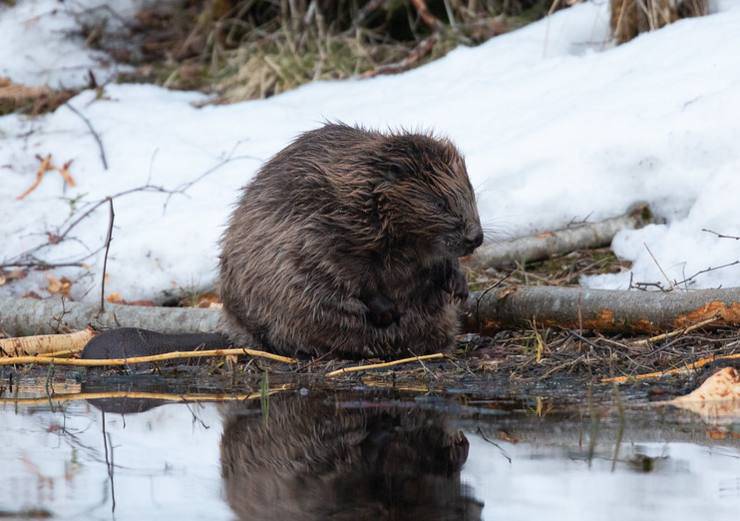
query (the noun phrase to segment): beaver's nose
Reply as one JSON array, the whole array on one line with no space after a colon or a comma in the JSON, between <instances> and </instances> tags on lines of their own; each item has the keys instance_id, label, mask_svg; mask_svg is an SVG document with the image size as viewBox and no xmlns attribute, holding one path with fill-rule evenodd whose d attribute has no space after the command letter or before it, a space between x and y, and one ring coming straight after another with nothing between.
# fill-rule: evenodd
<instances>
[{"instance_id":1,"label":"beaver's nose","mask_svg":"<svg viewBox=\"0 0 740 521\"><path fill-rule=\"evenodd\" d=\"M467 234L465 237L465 242L466 244L472 251L482 245L484 237L482 231L478 228L472 233Z\"/></svg>"}]
</instances>

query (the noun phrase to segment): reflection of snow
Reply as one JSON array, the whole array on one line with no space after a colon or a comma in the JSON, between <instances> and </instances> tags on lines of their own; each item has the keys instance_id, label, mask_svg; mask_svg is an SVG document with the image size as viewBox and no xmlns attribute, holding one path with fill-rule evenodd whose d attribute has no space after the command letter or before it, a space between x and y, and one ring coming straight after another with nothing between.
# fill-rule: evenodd
<instances>
[{"instance_id":1,"label":"reflection of snow","mask_svg":"<svg viewBox=\"0 0 740 521\"><path fill-rule=\"evenodd\" d=\"M623 444L616 470L611 472L611 458L595 458L590 466L584 458L574 458L567 448L535 447L524 443L514 444L499 442L513 460L510 465L501 455L500 450L476 435L469 435L470 455L463 472L463 479L473 487L477 498L485 502L484 516L485 520L529 521L542 518L545 513L548 520L633 520L642 519L676 521L701 519L712 520L735 519L740 505L740 490L733 495L727 492L728 485L740 479L740 450L727 447L710 448L687 443L667 443ZM655 468L650 472L639 472L624 462L632 457L641 455L656 458Z\"/></svg>"},{"instance_id":2,"label":"reflection of snow","mask_svg":"<svg viewBox=\"0 0 740 521\"><path fill-rule=\"evenodd\" d=\"M139 414L123 415L107 413L105 417L106 429L112 440L116 505L115 519L150 519L157 517L188 519L231 519L230 511L220 497L219 443L221 432L221 418L215 405L189 404L190 410L184 405L165 405ZM29 508L45 508L61 518L111 519L110 486L105 459L100 411L85 402L66 405L64 412L21 409L17 415L9 404L0 409L0 468L0 509L13 511Z\"/></svg>"},{"instance_id":3,"label":"reflection of snow","mask_svg":"<svg viewBox=\"0 0 740 521\"><path fill-rule=\"evenodd\" d=\"M170 91L146 85L108 85L101 100L88 90L70 102L88 117L103 140L111 168L104 172L95 143L82 119L65 107L35 121L17 116L0 117L2 183L0 187L0 234L4 237L2 257L10 258L46 240L45 232L60 224L73 206L119 192L151 182L171 190L197 178L231 154L239 156L189 188L186 195L168 196L162 193L138 192L116 200L116 226L108 267L108 291L120 293L125 299L150 298L171 287L204 286L214 281L218 239L238 190L262 163L299 133L329 118L378 127L434 128L454 139L466 155L473 184L478 188L482 219L502 237L557 227L589 216L591 220L621 213L633 202L646 199L668 223L618 235L614 247L621 256L634 261L635 282L662 282L662 275L644 247L646 243L671 279L680 280L701 269L740 258L737 242L720 239L700 230L705 228L740 236L740 205L736 204L740 175L740 52L740 1L721 0L717 14L677 23L614 49L606 44L608 2L588 2L474 48L459 48L440 60L403 74L364 81L317 82L267 100L195 109L190 103L205 99L201 94ZM82 242L68 241L38 253L48 261L81 259L100 248L107 231L106 207L101 208L72 234ZM60 176L49 174L38 189L21 202L13 198L29 187L38 164L35 155L51 154L58 165L73 159L71 172L78 186L63 192ZM85 259L93 274L72 286L74 297L93 299L102 252ZM740 268L734 267L700 276L698 286L740 285ZM0 288L0 292L20 294L47 284L40 273ZM625 288L630 276L622 274L585 280L586 285ZM89 52L68 42L73 49L45 42L44 52L82 58ZM14 22L16 8L0 11L0 51L9 40L1 25ZM55 275L79 276L85 268L56 269ZM41 6L42 0L22 2L20 6Z\"/></svg>"},{"instance_id":4,"label":"reflection of snow","mask_svg":"<svg viewBox=\"0 0 740 521\"><path fill-rule=\"evenodd\" d=\"M513 461L509 464L500 449L484 441L477 434L467 433L471 449L463 473L463 481L472 486L474 496L485 503L484 520L530 521L546 515L549 520L642 519L649 515L651 520L733 519L740 504L740 491L737 486L740 451L735 447L708 447L685 443L622 444L620 462L639 455L656 458L655 468L649 473L638 472L626 463L619 463L613 474L609 455L593 459L591 468L575 446L568 448L498 442ZM219 445L222 428L218 406L211 404L169 404L136 415L106 414L106 429L112 439L116 506L115 519L229 519L233 517L221 494ZM33 507L46 508L60 518L110 519L110 486L103 448L100 411L87 403L73 403L55 414L39 408L22 408L16 413L10 404L0 409L0 510L16 510Z\"/></svg>"}]
</instances>

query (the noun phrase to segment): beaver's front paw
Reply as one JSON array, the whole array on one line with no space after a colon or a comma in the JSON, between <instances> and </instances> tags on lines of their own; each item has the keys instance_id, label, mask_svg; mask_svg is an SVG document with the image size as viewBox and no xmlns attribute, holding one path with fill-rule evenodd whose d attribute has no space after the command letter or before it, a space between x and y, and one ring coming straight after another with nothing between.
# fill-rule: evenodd
<instances>
[{"instance_id":1,"label":"beaver's front paw","mask_svg":"<svg viewBox=\"0 0 740 521\"><path fill-rule=\"evenodd\" d=\"M463 301L467 300L469 294L467 281L465 276L459 268L459 264L456 260L446 262L437 268L437 282L444 291L451 294L455 298Z\"/></svg>"},{"instance_id":2,"label":"beaver's front paw","mask_svg":"<svg viewBox=\"0 0 740 521\"><path fill-rule=\"evenodd\" d=\"M459 269L454 269L451 274L448 283L449 287L448 291L456 298L462 301L466 301L469 295L468 284L465 276Z\"/></svg>"},{"instance_id":3,"label":"beaver's front paw","mask_svg":"<svg viewBox=\"0 0 740 521\"><path fill-rule=\"evenodd\" d=\"M393 301L381 294L371 294L362 299L368 309L367 316L368 322L374 326L380 328L386 328L390 326L394 323L398 324L400 320L401 316Z\"/></svg>"}]
</instances>

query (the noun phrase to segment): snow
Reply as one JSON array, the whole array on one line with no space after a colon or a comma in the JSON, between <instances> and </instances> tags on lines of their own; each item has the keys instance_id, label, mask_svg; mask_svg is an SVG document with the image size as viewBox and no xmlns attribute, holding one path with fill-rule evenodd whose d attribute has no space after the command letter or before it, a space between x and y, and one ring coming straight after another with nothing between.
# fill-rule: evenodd
<instances>
[{"instance_id":1,"label":"snow","mask_svg":"<svg viewBox=\"0 0 740 521\"><path fill-rule=\"evenodd\" d=\"M616 471L612 467L611 447L606 448L604 457L598 456L590 461L578 458L579 448L525 442L516 444L501 442L495 446L475 434L465 433L470 443L470 455L462 473L462 480L471 486L477 498L484 503L483 519L529 520L539 518L546 508L548 519L586 520L601 519L605 520L644 519L673 521L683 519L729 519L733 517L740 499L722 491L737 479L736 462L722 456L725 448L704 446L688 443L659 443L655 442L623 443ZM641 473L631 470L623 463L640 454L656 458L660 461L656 472ZM502 456L502 451L513 460L508 463Z\"/></svg>"},{"instance_id":2,"label":"snow","mask_svg":"<svg viewBox=\"0 0 740 521\"><path fill-rule=\"evenodd\" d=\"M364 80L317 82L273 98L230 105L195 107L205 96L144 85L108 85L100 98L86 90L70 102L88 118L102 139L110 168L104 171L96 143L81 118L65 107L35 120L15 115L0 118L0 240L0 263L48 240L75 207L79 216L84 204L150 183L169 190L185 187L184 193L137 191L115 199L115 224L107 272L106 290L119 292L128 300L159 297L166 289L207 287L215 280L219 238L240 186L249 181L261 164L298 134L331 119L381 128L430 128L453 139L466 156L470 177L479 194L480 213L492 241L563 226L574 220L596 220L621 214L633 203L646 200L665 223L618 234L612 247L618 255L634 263L631 272L586 278L581 282L589 287L628 288L629 280L651 282L681 281L696 272L740 259L740 243L705 232L704 228L728 235L740 235L740 205L736 205L740 163L740 0L722 0L709 17L684 20L615 48L609 44L607 2L584 3L474 48L461 47L429 65L398 75ZM53 263L85 258L86 268L56 268L51 274L73 278L73 298L96 299L109 214L105 204L70 232L74 239L36 251L37 256ZM9 68L3 58L13 35L2 29L55 3L39 1L0 11L0 64L0 73L23 82L48 74L26 62ZM60 175L48 172L40 187L22 201L14 199L32 184L40 157L50 154L57 165L73 159L70 171L78 186L64 190ZM77 40L64 40L64 46L29 40L27 47L54 61L93 59ZM695 276L690 287L740 286L740 265ZM21 281L0 286L0 294L21 294L45 284L44 274L36 273Z\"/></svg>"},{"instance_id":3,"label":"snow","mask_svg":"<svg viewBox=\"0 0 740 521\"><path fill-rule=\"evenodd\" d=\"M104 16L109 27L120 22L112 13L122 18L131 17L142 0L117 0L111 8L110 2L95 0L62 1L58 0L20 0L14 8L0 2L0 77L10 77L17 83L29 85L48 85L55 88L64 87L70 88L83 86L88 83L88 69L94 73L98 81L104 82L115 74L116 68L108 56L103 53L85 49L77 20L83 17L87 19Z\"/></svg>"}]
</instances>

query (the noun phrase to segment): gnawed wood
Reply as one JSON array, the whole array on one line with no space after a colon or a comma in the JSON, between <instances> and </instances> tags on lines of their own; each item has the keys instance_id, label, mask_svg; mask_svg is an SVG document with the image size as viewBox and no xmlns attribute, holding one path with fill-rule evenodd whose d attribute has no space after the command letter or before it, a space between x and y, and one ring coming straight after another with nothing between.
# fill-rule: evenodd
<instances>
[{"instance_id":1,"label":"gnawed wood","mask_svg":"<svg viewBox=\"0 0 740 521\"><path fill-rule=\"evenodd\" d=\"M497 268L510 266L520 262L524 263L541 260L569 253L577 250L597 248L610 245L617 232L626 229L640 228L652 220L652 215L646 204L634 205L625 215L593 223L587 223L572 227L521 238L487 244L478 249L465 263L474 268Z\"/></svg>"},{"instance_id":2,"label":"gnawed wood","mask_svg":"<svg viewBox=\"0 0 740 521\"><path fill-rule=\"evenodd\" d=\"M65 334L56 334L40 335L0 339L0 357L11 357L27 355L45 355L62 352L67 353L78 352L82 350L86 344L95 334L91 327L83 330Z\"/></svg>"},{"instance_id":3,"label":"gnawed wood","mask_svg":"<svg viewBox=\"0 0 740 521\"><path fill-rule=\"evenodd\" d=\"M740 288L661 292L606 290L560 287L539 286L534 287L504 288L487 292L474 292L469 299L464 318L464 330L488 333L507 328L528 327L534 318L538 325L571 329L587 329L608 332L619 332L651 334L690 327L700 322L715 319L706 327L740 326Z\"/></svg>"}]
</instances>

